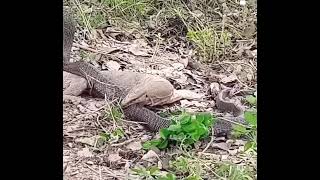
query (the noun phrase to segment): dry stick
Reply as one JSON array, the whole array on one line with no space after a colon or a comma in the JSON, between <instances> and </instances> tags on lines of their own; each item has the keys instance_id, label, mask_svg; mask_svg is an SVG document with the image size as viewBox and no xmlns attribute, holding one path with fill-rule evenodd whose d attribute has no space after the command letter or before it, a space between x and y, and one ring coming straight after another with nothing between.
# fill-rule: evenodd
<instances>
[{"instance_id":1,"label":"dry stick","mask_svg":"<svg viewBox=\"0 0 320 180\"><path fill-rule=\"evenodd\" d=\"M93 49L89 47L84 46L79 44L73 43L73 46L86 50L96 53L102 54L106 54L102 52L100 52L97 50Z\"/></svg>"},{"instance_id":2,"label":"dry stick","mask_svg":"<svg viewBox=\"0 0 320 180\"><path fill-rule=\"evenodd\" d=\"M108 35L107 34L108 38L107 38L103 32L101 31L103 30L97 30L97 31L104 40L106 41L110 40L116 43L123 44L128 44L128 45L132 43L129 42L123 42L119 41Z\"/></svg>"},{"instance_id":3,"label":"dry stick","mask_svg":"<svg viewBox=\"0 0 320 180\"><path fill-rule=\"evenodd\" d=\"M237 62L223 61L225 62L221 62L216 64L211 64L214 66L218 66L224 64L242 64L247 66L253 69L258 70L251 64L241 62Z\"/></svg>"},{"instance_id":4,"label":"dry stick","mask_svg":"<svg viewBox=\"0 0 320 180\"><path fill-rule=\"evenodd\" d=\"M225 178L220 176L209 167L208 168L208 164L207 166L204 162L203 165L207 167L209 170L210 171L216 176L221 179L224 180L228 180ZM203 161L201 159L198 160Z\"/></svg>"},{"instance_id":5,"label":"dry stick","mask_svg":"<svg viewBox=\"0 0 320 180\"><path fill-rule=\"evenodd\" d=\"M113 120L113 124L114 130L117 128L116 121L113 114L111 107L108 102L107 99L106 93L105 95L105 101L109 109L111 116Z\"/></svg>"},{"instance_id":6,"label":"dry stick","mask_svg":"<svg viewBox=\"0 0 320 180\"><path fill-rule=\"evenodd\" d=\"M101 166L99 164L99 180L102 180L102 175Z\"/></svg>"},{"instance_id":7,"label":"dry stick","mask_svg":"<svg viewBox=\"0 0 320 180\"><path fill-rule=\"evenodd\" d=\"M212 128L212 133L210 142L209 142L205 148L199 155L200 158L201 156L212 144L214 140L214 128Z\"/></svg>"},{"instance_id":8,"label":"dry stick","mask_svg":"<svg viewBox=\"0 0 320 180\"><path fill-rule=\"evenodd\" d=\"M69 162L68 161L63 169L63 172L64 174L68 166Z\"/></svg>"},{"instance_id":9,"label":"dry stick","mask_svg":"<svg viewBox=\"0 0 320 180\"><path fill-rule=\"evenodd\" d=\"M85 163L81 163L87 166L88 168L94 172L99 175L99 172L98 172L94 169Z\"/></svg>"},{"instance_id":10,"label":"dry stick","mask_svg":"<svg viewBox=\"0 0 320 180\"><path fill-rule=\"evenodd\" d=\"M108 132L101 124L99 120L100 115L98 115L96 120L98 124L107 135L108 133Z\"/></svg>"},{"instance_id":11,"label":"dry stick","mask_svg":"<svg viewBox=\"0 0 320 180\"><path fill-rule=\"evenodd\" d=\"M247 126L242 124L235 121L230 120L222 117L218 117L218 119L232 123L246 128L247 127L249 126Z\"/></svg>"},{"instance_id":12,"label":"dry stick","mask_svg":"<svg viewBox=\"0 0 320 180\"><path fill-rule=\"evenodd\" d=\"M84 163L83 164L85 165L91 170L97 174L100 175L100 173L88 165ZM120 177L115 174L111 172L108 172L108 175L115 178L119 178Z\"/></svg>"},{"instance_id":13,"label":"dry stick","mask_svg":"<svg viewBox=\"0 0 320 180\"><path fill-rule=\"evenodd\" d=\"M133 141L137 139L138 138L133 138L128 140L127 140L123 142L115 144L111 144L112 147L116 147L124 145Z\"/></svg>"},{"instance_id":14,"label":"dry stick","mask_svg":"<svg viewBox=\"0 0 320 180\"><path fill-rule=\"evenodd\" d=\"M120 174L121 175L117 174L115 174L115 173L111 171L113 170L108 169L110 168L104 167L104 170L108 172L106 173L108 173L113 177L120 179L123 178L124 175Z\"/></svg>"}]
</instances>

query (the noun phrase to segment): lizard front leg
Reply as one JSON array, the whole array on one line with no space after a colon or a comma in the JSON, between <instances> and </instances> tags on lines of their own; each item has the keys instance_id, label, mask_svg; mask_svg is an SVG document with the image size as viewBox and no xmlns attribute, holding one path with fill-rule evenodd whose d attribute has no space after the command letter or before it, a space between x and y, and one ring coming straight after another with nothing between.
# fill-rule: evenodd
<instances>
[{"instance_id":1,"label":"lizard front leg","mask_svg":"<svg viewBox=\"0 0 320 180\"><path fill-rule=\"evenodd\" d=\"M87 89L88 85L88 84L86 79L81 77L67 72L63 72L63 100L64 102L69 100L73 102L76 101L80 101L81 98L77 97L78 96L83 93L83 91Z\"/></svg>"}]
</instances>

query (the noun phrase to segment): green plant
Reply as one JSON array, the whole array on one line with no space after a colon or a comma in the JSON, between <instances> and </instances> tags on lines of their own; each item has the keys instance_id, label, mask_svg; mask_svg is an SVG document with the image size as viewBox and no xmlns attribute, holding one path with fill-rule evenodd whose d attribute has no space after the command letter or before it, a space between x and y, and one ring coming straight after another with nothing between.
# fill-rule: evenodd
<instances>
[{"instance_id":1,"label":"green plant","mask_svg":"<svg viewBox=\"0 0 320 180\"><path fill-rule=\"evenodd\" d=\"M152 147L156 147L160 149L164 149L168 147L169 144L182 144L188 146L190 146L201 139L208 137L209 133L209 129L211 128L215 121L215 120L210 113L202 113L192 114L184 113L179 116L177 120L172 123L169 127L160 130L160 139L151 140L143 144L144 149L151 149Z\"/></svg>"},{"instance_id":2,"label":"green plant","mask_svg":"<svg viewBox=\"0 0 320 180\"><path fill-rule=\"evenodd\" d=\"M197 51L202 58L202 60L206 62L210 62L217 54L217 35L215 34L215 30L210 28L205 27L205 28L195 30L191 29L190 28L187 34L187 36L188 40L194 43Z\"/></svg>"},{"instance_id":3,"label":"green plant","mask_svg":"<svg viewBox=\"0 0 320 180\"><path fill-rule=\"evenodd\" d=\"M105 119L111 119L117 122L119 122L123 116L123 114L121 108L122 107L116 106L110 106L110 107L105 109Z\"/></svg>"},{"instance_id":4,"label":"green plant","mask_svg":"<svg viewBox=\"0 0 320 180\"><path fill-rule=\"evenodd\" d=\"M182 175L187 177L184 179L191 180L198 180L202 179L200 175L204 172L201 170L199 161L194 160L194 159L182 156L178 156L174 161L170 161L170 166L174 169L177 174L184 174Z\"/></svg>"},{"instance_id":5,"label":"green plant","mask_svg":"<svg viewBox=\"0 0 320 180\"><path fill-rule=\"evenodd\" d=\"M245 151L251 149L255 151L257 150L257 113L255 109L252 109L254 110L244 112L244 117L247 122L248 122L249 126L247 127L242 126L238 125L234 125L233 128L232 135L236 138L242 136L246 137L249 141L245 144Z\"/></svg>"},{"instance_id":6,"label":"green plant","mask_svg":"<svg viewBox=\"0 0 320 180\"><path fill-rule=\"evenodd\" d=\"M249 96L245 96L247 97L245 98L248 103L252 106L256 106L257 100L257 98L256 97L252 95L247 95Z\"/></svg>"},{"instance_id":7,"label":"green plant","mask_svg":"<svg viewBox=\"0 0 320 180\"><path fill-rule=\"evenodd\" d=\"M202 28L202 27L197 26L196 28L189 28L187 35L188 40L192 42L193 42L196 47L196 50L199 54L202 61L207 62L211 62L220 55L225 53L225 49L231 45L231 34L227 31L218 31L214 28L212 27L210 28L206 26Z\"/></svg>"},{"instance_id":8,"label":"green plant","mask_svg":"<svg viewBox=\"0 0 320 180\"><path fill-rule=\"evenodd\" d=\"M224 178L230 180L251 180L255 179L252 177L254 176L250 170L249 169L242 166L229 163L223 163L225 164L220 164L218 169L216 170L216 174L220 176L220 178Z\"/></svg>"},{"instance_id":9,"label":"green plant","mask_svg":"<svg viewBox=\"0 0 320 180\"><path fill-rule=\"evenodd\" d=\"M135 168L131 169L133 172L133 174L140 176L141 179L145 179L156 180L154 179L161 180L176 180L176 178L174 174L165 172L164 171L160 171L158 167L151 166L151 167L144 168L144 167Z\"/></svg>"},{"instance_id":10,"label":"green plant","mask_svg":"<svg viewBox=\"0 0 320 180\"><path fill-rule=\"evenodd\" d=\"M125 133L122 128L118 128L116 129L110 133L106 133L106 132L100 134L100 141L104 142L115 141L116 141L121 138L124 137Z\"/></svg>"},{"instance_id":11,"label":"green plant","mask_svg":"<svg viewBox=\"0 0 320 180\"><path fill-rule=\"evenodd\" d=\"M106 6L109 10L108 12L115 16L120 17L126 20L127 21L138 21L138 22L142 19L144 19L147 14L152 8L151 1L149 0L102 0L102 4Z\"/></svg>"}]
</instances>

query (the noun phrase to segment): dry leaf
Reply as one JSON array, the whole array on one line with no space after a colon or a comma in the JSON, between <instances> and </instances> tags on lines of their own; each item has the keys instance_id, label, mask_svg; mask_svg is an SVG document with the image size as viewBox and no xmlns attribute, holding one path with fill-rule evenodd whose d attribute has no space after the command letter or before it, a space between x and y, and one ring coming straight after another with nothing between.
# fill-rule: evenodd
<instances>
[{"instance_id":1,"label":"dry leaf","mask_svg":"<svg viewBox=\"0 0 320 180\"><path fill-rule=\"evenodd\" d=\"M230 144L222 142L223 143L212 143L212 147L215 148L221 149L227 151L229 150L230 146Z\"/></svg>"},{"instance_id":2,"label":"dry leaf","mask_svg":"<svg viewBox=\"0 0 320 180\"><path fill-rule=\"evenodd\" d=\"M140 138L142 142L149 140L153 137L149 135L144 135Z\"/></svg>"},{"instance_id":3,"label":"dry leaf","mask_svg":"<svg viewBox=\"0 0 320 180\"><path fill-rule=\"evenodd\" d=\"M220 82L225 83L229 83L234 81L237 80L237 76L233 74L232 74L229 76L225 77L220 80Z\"/></svg>"},{"instance_id":4,"label":"dry leaf","mask_svg":"<svg viewBox=\"0 0 320 180\"><path fill-rule=\"evenodd\" d=\"M210 89L211 95L215 97L216 96L217 96L220 91L220 85L219 84L214 82L215 83L211 83L210 85Z\"/></svg>"},{"instance_id":5,"label":"dry leaf","mask_svg":"<svg viewBox=\"0 0 320 180\"><path fill-rule=\"evenodd\" d=\"M180 70L184 69L185 66L181 63L173 63L172 66L174 69L179 71Z\"/></svg>"},{"instance_id":6,"label":"dry leaf","mask_svg":"<svg viewBox=\"0 0 320 180\"><path fill-rule=\"evenodd\" d=\"M247 74L247 78L250 82L253 78L253 75L249 73Z\"/></svg>"},{"instance_id":7,"label":"dry leaf","mask_svg":"<svg viewBox=\"0 0 320 180\"><path fill-rule=\"evenodd\" d=\"M241 65L237 65L234 71L234 73L238 73L241 72L242 68L242 66Z\"/></svg>"},{"instance_id":8,"label":"dry leaf","mask_svg":"<svg viewBox=\"0 0 320 180\"><path fill-rule=\"evenodd\" d=\"M181 100L180 103L181 103L181 107L188 107L193 105L192 102L191 102L187 100Z\"/></svg>"},{"instance_id":9,"label":"dry leaf","mask_svg":"<svg viewBox=\"0 0 320 180\"><path fill-rule=\"evenodd\" d=\"M94 163L93 161L87 161L86 164L91 165L95 164Z\"/></svg>"},{"instance_id":10,"label":"dry leaf","mask_svg":"<svg viewBox=\"0 0 320 180\"><path fill-rule=\"evenodd\" d=\"M133 54L137 56L143 56L150 57L150 55L146 52L142 51L142 48L136 44L132 44L129 48L128 50Z\"/></svg>"},{"instance_id":11,"label":"dry leaf","mask_svg":"<svg viewBox=\"0 0 320 180\"><path fill-rule=\"evenodd\" d=\"M127 148L132 150L135 151L142 149L142 147L141 142L137 141L139 142L132 142L127 145Z\"/></svg>"},{"instance_id":12,"label":"dry leaf","mask_svg":"<svg viewBox=\"0 0 320 180\"><path fill-rule=\"evenodd\" d=\"M120 157L118 153L112 153L114 154L109 154L108 159L110 162L114 162L118 161L122 159L121 155Z\"/></svg>"},{"instance_id":13,"label":"dry leaf","mask_svg":"<svg viewBox=\"0 0 320 180\"><path fill-rule=\"evenodd\" d=\"M77 155L81 157L93 157L93 155L90 151L89 148L83 148L82 150L77 152Z\"/></svg>"},{"instance_id":14,"label":"dry leaf","mask_svg":"<svg viewBox=\"0 0 320 180\"><path fill-rule=\"evenodd\" d=\"M228 153L231 155L236 155L238 151L238 149L234 149L232 150L228 150Z\"/></svg>"},{"instance_id":15,"label":"dry leaf","mask_svg":"<svg viewBox=\"0 0 320 180\"><path fill-rule=\"evenodd\" d=\"M198 93L188 90L175 90L174 92L175 96L181 97L181 99L197 100L199 100L205 96L206 95Z\"/></svg>"},{"instance_id":16,"label":"dry leaf","mask_svg":"<svg viewBox=\"0 0 320 180\"><path fill-rule=\"evenodd\" d=\"M108 66L108 70L112 71L113 70L118 71L120 68L120 64L118 62L114 61L110 61L106 62L106 64L107 68Z\"/></svg>"},{"instance_id":17,"label":"dry leaf","mask_svg":"<svg viewBox=\"0 0 320 180\"><path fill-rule=\"evenodd\" d=\"M186 68L187 67L189 62L188 59L189 58L181 58L180 61L184 66Z\"/></svg>"},{"instance_id":18,"label":"dry leaf","mask_svg":"<svg viewBox=\"0 0 320 180\"><path fill-rule=\"evenodd\" d=\"M162 169L163 166L161 161L158 161L158 168L161 169Z\"/></svg>"},{"instance_id":19,"label":"dry leaf","mask_svg":"<svg viewBox=\"0 0 320 180\"><path fill-rule=\"evenodd\" d=\"M252 49L251 53L255 58L257 55L257 49L253 50Z\"/></svg>"},{"instance_id":20,"label":"dry leaf","mask_svg":"<svg viewBox=\"0 0 320 180\"><path fill-rule=\"evenodd\" d=\"M151 162L152 162L156 161L159 157L158 158L157 152L156 154L153 150L149 150L145 155L142 155L144 156L140 159L145 160Z\"/></svg>"},{"instance_id":21,"label":"dry leaf","mask_svg":"<svg viewBox=\"0 0 320 180\"><path fill-rule=\"evenodd\" d=\"M224 155L221 155L221 160L227 160L229 156L228 154Z\"/></svg>"},{"instance_id":22,"label":"dry leaf","mask_svg":"<svg viewBox=\"0 0 320 180\"><path fill-rule=\"evenodd\" d=\"M92 146L94 146L96 141L97 141L100 136L95 136L91 137L87 138L88 137L84 138L79 138L74 141L77 142L78 142Z\"/></svg>"}]
</instances>

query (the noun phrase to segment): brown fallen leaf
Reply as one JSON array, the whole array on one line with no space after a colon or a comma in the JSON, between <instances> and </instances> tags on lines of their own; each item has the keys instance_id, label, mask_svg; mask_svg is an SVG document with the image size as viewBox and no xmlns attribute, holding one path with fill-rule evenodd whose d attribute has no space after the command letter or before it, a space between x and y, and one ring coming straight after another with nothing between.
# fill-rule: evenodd
<instances>
[{"instance_id":1,"label":"brown fallen leaf","mask_svg":"<svg viewBox=\"0 0 320 180\"><path fill-rule=\"evenodd\" d=\"M180 61L184 66L185 69L187 67L189 63L188 58L181 58Z\"/></svg>"},{"instance_id":2,"label":"brown fallen leaf","mask_svg":"<svg viewBox=\"0 0 320 180\"><path fill-rule=\"evenodd\" d=\"M77 155L81 157L93 157L93 155L90 151L89 148L83 148L82 150L77 152Z\"/></svg>"},{"instance_id":3,"label":"brown fallen leaf","mask_svg":"<svg viewBox=\"0 0 320 180\"><path fill-rule=\"evenodd\" d=\"M175 90L174 92L174 96L182 97L180 98L182 99L195 100L199 100L203 98L206 95L199 93L198 93L188 90Z\"/></svg>"},{"instance_id":4,"label":"brown fallen leaf","mask_svg":"<svg viewBox=\"0 0 320 180\"><path fill-rule=\"evenodd\" d=\"M118 153L111 153L113 154L109 154L108 159L110 162L114 162L118 161L122 159L121 155L120 157Z\"/></svg>"},{"instance_id":5,"label":"brown fallen leaf","mask_svg":"<svg viewBox=\"0 0 320 180\"><path fill-rule=\"evenodd\" d=\"M129 47L128 51L130 51L133 55L140 56L149 57L152 55L150 55L146 52L142 51L142 49L139 45L135 44L133 44Z\"/></svg>"},{"instance_id":6,"label":"brown fallen leaf","mask_svg":"<svg viewBox=\"0 0 320 180\"><path fill-rule=\"evenodd\" d=\"M113 70L118 71L120 68L120 64L118 62L114 61L110 61L106 62L106 64L107 68L108 66L108 70L112 71Z\"/></svg>"},{"instance_id":7,"label":"brown fallen leaf","mask_svg":"<svg viewBox=\"0 0 320 180\"><path fill-rule=\"evenodd\" d=\"M236 155L238 153L238 149L234 149L232 150L228 150L228 153L231 155Z\"/></svg>"},{"instance_id":8,"label":"brown fallen leaf","mask_svg":"<svg viewBox=\"0 0 320 180\"><path fill-rule=\"evenodd\" d=\"M135 151L142 149L142 146L140 141L136 141L138 142L132 142L127 145L127 148L132 150Z\"/></svg>"},{"instance_id":9,"label":"brown fallen leaf","mask_svg":"<svg viewBox=\"0 0 320 180\"><path fill-rule=\"evenodd\" d=\"M237 76L233 74L232 74L229 76L225 77L220 80L220 82L224 83L224 84L232 82L236 80L237 80Z\"/></svg>"},{"instance_id":10,"label":"brown fallen leaf","mask_svg":"<svg viewBox=\"0 0 320 180\"><path fill-rule=\"evenodd\" d=\"M211 83L210 86L210 90L212 97L213 97L217 96L220 91L220 87L219 83L213 82L215 83Z\"/></svg>"},{"instance_id":11,"label":"brown fallen leaf","mask_svg":"<svg viewBox=\"0 0 320 180\"><path fill-rule=\"evenodd\" d=\"M215 148L217 148L223 150L228 151L230 147L230 144L223 142L219 143L212 143L212 147Z\"/></svg>"},{"instance_id":12,"label":"brown fallen leaf","mask_svg":"<svg viewBox=\"0 0 320 180\"><path fill-rule=\"evenodd\" d=\"M184 69L185 66L181 63L173 63L172 66L174 69L175 70L179 70L177 71Z\"/></svg>"},{"instance_id":13,"label":"brown fallen leaf","mask_svg":"<svg viewBox=\"0 0 320 180\"><path fill-rule=\"evenodd\" d=\"M152 150L150 150L144 155L143 156L141 159L146 161L153 162L157 161L157 159L159 159L158 155Z\"/></svg>"},{"instance_id":14,"label":"brown fallen leaf","mask_svg":"<svg viewBox=\"0 0 320 180\"><path fill-rule=\"evenodd\" d=\"M91 137L88 137L75 139L75 142L78 142L92 146L94 146L96 142L100 137L101 136L95 136Z\"/></svg>"}]
</instances>

